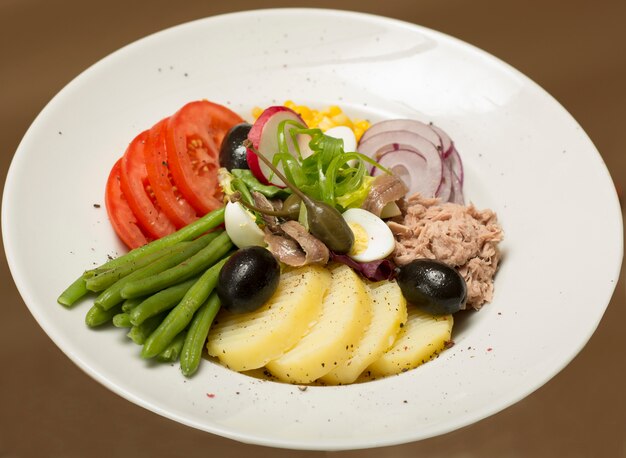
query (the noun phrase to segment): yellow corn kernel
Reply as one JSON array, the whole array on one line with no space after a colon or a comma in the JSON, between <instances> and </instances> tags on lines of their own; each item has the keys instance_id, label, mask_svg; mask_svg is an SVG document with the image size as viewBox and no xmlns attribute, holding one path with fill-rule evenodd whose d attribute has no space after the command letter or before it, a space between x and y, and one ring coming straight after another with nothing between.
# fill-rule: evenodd
<instances>
[{"instance_id":1,"label":"yellow corn kernel","mask_svg":"<svg viewBox=\"0 0 626 458\"><path fill-rule=\"evenodd\" d=\"M252 110L252 115L254 119L256 119L260 116L263 111L263 109L259 107L254 107Z\"/></svg>"},{"instance_id":2,"label":"yellow corn kernel","mask_svg":"<svg viewBox=\"0 0 626 458\"><path fill-rule=\"evenodd\" d=\"M344 113L340 113L340 114L333 115L331 118L333 123L336 125L343 125L351 128L352 127L352 123L350 119Z\"/></svg>"},{"instance_id":3,"label":"yellow corn kernel","mask_svg":"<svg viewBox=\"0 0 626 458\"><path fill-rule=\"evenodd\" d=\"M355 127L357 127L363 130L367 130L370 126L371 125L369 121L365 120L354 120L353 122Z\"/></svg>"},{"instance_id":4,"label":"yellow corn kernel","mask_svg":"<svg viewBox=\"0 0 626 458\"><path fill-rule=\"evenodd\" d=\"M328 109L328 115L333 116L337 115L342 114L342 111L340 107L336 106L330 106Z\"/></svg>"},{"instance_id":5,"label":"yellow corn kernel","mask_svg":"<svg viewBox=\"0 0 626 458\"><path fill-rule=\"evenodd\" d=\"M335 126L330 118L324 116L320 122L319 122L317 127L318 127L323 131L325 131Z\"/></svg>"},{"instance_id":6,"label":"yellow corn kernel","mask_svg":"<svg viewBox=\"0 0 626 458\"><path fill-rule=\"evenodd\" d=\"M356 138L357 142L358 142L364 133L371 125L368 121L364 120L355 120L352 128Z\"/></svg>"},{"instance_id":7,"label":"yellow corn kernel","mask_svg":"<svg viewBox=\"0 0 626 458\"><path fill-rule=\"evenodd\" d=\"M309 128L318 128L324 131L337 126L345 126L351 129L354 133L358 142L364 132L370 127L370 123L366 120L357 119L351 120L338 105L333 105L321 110L316 110L304 105L297 105L293 100L287 100L282 104L286 107L298 113ZM256 106L252 111L254 119L258 118L263 110Z\"/></svg>"},{"instance_id":8,"label":"yellow corn kernel","mask_svg":"<svg viewBox=\"0 0 626 458\"><path fill-rule=\"evenodd\" d=\"M310 109L308 107L304 106L298 106L296 111L305 119L310 119L312 114Z\"/></svg>"}]
</instances>

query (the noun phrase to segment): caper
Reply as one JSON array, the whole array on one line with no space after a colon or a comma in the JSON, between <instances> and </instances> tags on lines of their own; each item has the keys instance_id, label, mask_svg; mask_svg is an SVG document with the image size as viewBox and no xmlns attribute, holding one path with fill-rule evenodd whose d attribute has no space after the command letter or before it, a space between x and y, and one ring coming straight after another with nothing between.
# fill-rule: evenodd
<instances>
[{"instance_id":1,"label":"caper","mask_svg":"<svg viewBox=\"0 0 626 458\"><path fill-rule=\"evenodd\" d=\"M354 243L354 234L341 214L332 206L323 202L310 200L313 202L305 205L307 210L307 220L309 227L309 231L332 251L338 254L345 254L350 251Z\"/></svg>"},{"instance_id":2,"label":"caper","mask_svg":"<svg viewBox=\"0 0 626 458\"><path fill-rule=\"evenodd\" d=\"M297 196L299 196L307 211L307 222L310 233L320 240L332 251L339 254L344 254L350 251L354 242L354 234L339 211L332 206L320 201L311 198L290 182L286 178L275 166L248 141L245 145L250 149L272 170L274 174L286 184ZM271 215L274 213L266 213Z\"/></svg>"},{"instance_id":3,"label":"caper","mask_svg":"<svg viewBox=\"0 0 626 458\"><path fill-rule=\"evenodd\" d=\"M290 194L284 201L283 205L282 210L285 214L287 219L292 220L297 220L299 216L300 212L300 208L302 201L300 197L296 194Z\"/></svg>"}]
</instances>

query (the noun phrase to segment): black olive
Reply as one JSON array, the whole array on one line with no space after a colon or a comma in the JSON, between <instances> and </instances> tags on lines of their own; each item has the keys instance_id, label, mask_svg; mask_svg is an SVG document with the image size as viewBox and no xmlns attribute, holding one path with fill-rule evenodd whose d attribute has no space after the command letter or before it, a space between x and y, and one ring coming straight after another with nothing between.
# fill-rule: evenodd
<instances>
[{"instance_id":1,"label":"black olive","mask_svg":"<svg viewBox=\"0 0 626 458\"><path fill-rule=\"evenodd\" d=\"M397 281L406 300L411 303L432 314L438 315L455 313L464 307L467 297L467 287L464 279L455 269L441 262L428 259L417 259L397 269Z\"/></svg>"},{"instance_id":2,"label":"black olive","mask_svg":"<svg viewBox=\"0 0 626 458\"><path fill-rule=\"evenodd\" d=\"M251 125L247 123L241 123L232 127L227 133L223 140L220 148L219 161L221 167L225 167L229 171L233 169L248 169L249 167L247 161L247 148L242 144L246 140L251 127Z\"/></svg>"},{"instance_id":3,"label":"black olive","mask_svg":"<svg viewBox=\"0 0 626 458\"><path fill-rule=\"evenodd\" d=\"M217 292L223 307L233 313L242 313L254 311L267 302L274 293L279 283L280 271L279 263L267 249L256 246L240 249L231 256L221 269L218 281Z\"/></svg>"}]
</instances>

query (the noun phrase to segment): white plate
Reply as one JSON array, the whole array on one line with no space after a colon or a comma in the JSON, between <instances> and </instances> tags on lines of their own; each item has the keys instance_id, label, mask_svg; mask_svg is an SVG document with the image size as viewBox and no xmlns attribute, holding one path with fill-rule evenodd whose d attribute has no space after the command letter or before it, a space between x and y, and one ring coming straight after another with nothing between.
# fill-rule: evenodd
<instances>
[{"instance_id":1,"label":"white plate","mask_svg":"<svg viewBox=\"0 0 626 458\"><path fill-rule=\"evenodd\" d=\"M127 46L94 65L66 86L37 117L17 150L6 181L2 215L4 243L9 264L19 291L35 318L54 341L83 370L116 393L152 411L193 427L245 442L292 448L332 450L381 446L419 440L465 426L497 412L528 395L554 376L581 350L598 325L617 282L622 258L622 221L614 186L598 153L580 126L554 99L522 74L486 53L441 33L393 20L361 14L320 10L264 10L213 17L166 30ZM504 261L497 277L494 302L455 327L455 346L421 368L380 381L344 387L312 387L303 392L295 386L256 380L205 362L195 377L186 381L176 366L147 364L138 357L139 349L114 328L95 333L83 324L88 302L70 311L56 304L57 295L83 270L123 250L110 227L103 204L103 189L110 168L136 134L191 100L202 98L224 103L249 118L250 109L291 99L319 107L338 103L351 114L370 118L413 117L440 125L453 137L466 165L466 196L478 206L495 209L505 230Z\"/></svg>"}]
</instances>

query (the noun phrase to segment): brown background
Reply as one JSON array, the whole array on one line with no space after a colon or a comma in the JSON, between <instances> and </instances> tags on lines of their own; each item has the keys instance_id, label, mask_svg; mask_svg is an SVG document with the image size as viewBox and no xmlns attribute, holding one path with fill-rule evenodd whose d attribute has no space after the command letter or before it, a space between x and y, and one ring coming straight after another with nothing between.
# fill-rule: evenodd
<instances>
[{"instance_id":1,"label":"brown background","mask_svg":"<svg viewBox=\"0 0 626 458\"><path fill-rule=\"evenodd\" d=\"M0 0L0 167L2 183L13 154L26 129L50 98L81 71L116 49L150 33L183 22L220 13L262 7L313 6L364 11L406 20L448 33L484 49L518 68L550 92L574 115L598 147L620 190L626 180L624 152L626 117L626 1L559 1L419 0L292 2L259 2L232 0L228 2L155 0L98 2L34 0ZM2 327L0 334L0 457L100 457L223 456L296 457L320 456L324 453L286 451L245 445L185 427L151 413L120 398L86 376L57 349L32 318L16 290L2 256L0 275L2 298ZM419 456L442 457L626 457L625 286L622 278L597 333L577 358L552 381L524 400L491 418L450 434L412 444L371 450L328 454L344 457L398 457Z\"/></svg>"}]
</instances>

